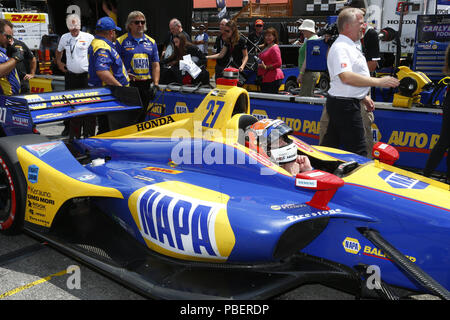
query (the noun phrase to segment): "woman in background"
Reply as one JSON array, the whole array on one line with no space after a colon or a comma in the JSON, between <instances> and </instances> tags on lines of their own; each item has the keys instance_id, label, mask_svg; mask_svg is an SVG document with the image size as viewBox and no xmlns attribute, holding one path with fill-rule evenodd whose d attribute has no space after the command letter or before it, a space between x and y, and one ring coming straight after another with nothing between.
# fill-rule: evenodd
<instances>
[{"instance_id":1,"label":"woman in background","mask_svg":"<svg viewBox=\"0 0 450 320\"><path fill-rule=\"evenodd\" d=\"M194 79L190 80L194 84L201 82L203 84L209 84L209 72L205 69L206 63L206 59L204 54L198 47L187 40L184 34L181 33L173 36L174 50L174 54L169 60L165 61L166 65L171 66L168 72L164 74L164 78L162 81L164 84L173 82L186 84L185 76L179 69L179 61L183 60L183 56L190 55L193 62L202 70L200 74Z\"/></svg>"},{"instance_id":2,"label":"woman in background","mask_svg":"<svg viewBox=\"0 0 450 320\"><path fill-rule=\"evenodd\" d=\"M258 76L262 77L261 92L268 93L272 93L277 94L283 78L285 77L281 69L282 61L281 57L281 53L278 44L278 36L277 31L271 27L265 30L264 37L264 43L262 52L258 56L259 60L258 67Z\"/></svg>"},{"instance_id":3,"label":"woman in background","mask_svg":"<svg viewBox=\"0 0 450 320\"><path fill-rule=\"evenodd\" d=\"M220 52L216 54L207 56L206 59L230 59L227 67L229 66L237 68L241 72L243 71L247 63L248 59L248 54L246 42L241 36L240 38L236 22L230 19L225 25L223 29L223 34L222 38L225 40L225 44Z\"/></svg>"}]
</instances>

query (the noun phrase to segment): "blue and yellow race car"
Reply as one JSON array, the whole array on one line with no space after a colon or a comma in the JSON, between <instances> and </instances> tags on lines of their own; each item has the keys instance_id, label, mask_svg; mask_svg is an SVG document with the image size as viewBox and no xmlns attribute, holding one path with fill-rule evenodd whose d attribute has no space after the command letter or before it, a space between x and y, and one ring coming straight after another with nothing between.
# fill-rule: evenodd
<instances>
[{"instance_id":1,"label":"blue and yellow race car","mask_svg":"<svg viewBox=\"0 0 450 320\"><path fill-rule=\"evenodd\" d=\"M375 161L340 150L309 145L291 135L299 155L307 155L314 169L294 176L245 144L245 129L258 120L250 114L248 91L233 85L233 81L225 81L210 92L193 113L175 114L136 124L84 139L52 140L37 134L16 134L0 138L0 228L3 233L24 230L152 298L175 299L260 299L272 297L307 283L320 283L361 296L379 295L384 298L395 299L420 293L426 293L445 299L450 298L450 193L448 185L394 167L395 151L385 144L378 144L374 150ZM20 106L4 106L5 118L10 120ZM118 106L114 97L110 100Z\"/></svg>"}]
</instances>

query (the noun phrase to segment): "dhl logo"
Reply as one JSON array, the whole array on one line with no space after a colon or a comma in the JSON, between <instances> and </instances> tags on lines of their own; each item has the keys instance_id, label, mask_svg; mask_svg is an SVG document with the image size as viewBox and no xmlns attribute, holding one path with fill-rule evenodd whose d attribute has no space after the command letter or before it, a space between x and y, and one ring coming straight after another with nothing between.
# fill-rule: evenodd
<instances>
[{"instance_id":1,"label":"dhl logo","mask_svg":"<svg viewBox=\"0 0 450 320\"><path fill-rule=\"evenodd\" d=\"M39 23L47 21L45 15L41 14L5 14L5 19L10 21L13 23Z\"/></svg>"},{"instance_id":2,"label":"dhl logo","mask_svg":"<svg viewBox=\"0 0 450 320\"><path fill-rule=\"evenodd\" d=\"M30 90L31 93L43 93L45 89L44 88L36 87L31 87Z\"/></svg>"}]
</instances>

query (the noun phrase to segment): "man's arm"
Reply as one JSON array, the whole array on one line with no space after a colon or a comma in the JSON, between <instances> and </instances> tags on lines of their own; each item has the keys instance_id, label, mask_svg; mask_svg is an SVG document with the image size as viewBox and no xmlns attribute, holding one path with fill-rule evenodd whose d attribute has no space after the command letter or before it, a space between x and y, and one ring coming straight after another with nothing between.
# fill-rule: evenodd
<instances>
[{"instance_id":1,"label":"man's arm","mask_svg":"<svg viewBox=\"0 0 450 320\"><path fill-rule=\"evenodd\" d=\"M119 86L123 86L122 85L119 81L118 82L115 78L109 71L105 70L98 70L100 71L96 71L97 76L99 77L101 81L107 85Z\"/></svg>"},{"instance_id":2,"label":"man's arm","mask_svg":"<svg viewBox=\"0 0 450 320\"><path fill-rule=\"evenodd\" d=\"M24 78L24 80L30 80L28 79L34 78L36 70L37 65L37 61L34 55L30 62L30 73L25 75Z\"/></svg>"},{"instance_id":3,"label":"man's arm","mask_svg":"<svg viewBox=\"0 0 450 320\"><path fill-rule=\"evenodd\" d=\"M66 65L61 61L63 52L58 50L55 50L55 53L56 63L59 69L63 72L67 72L66 67Z\"/></svg>"},{"instance_id":4,"label":"man's arm","mask_svg":"<svg viewBox=\"0 0 450 320\"><path fill-rule=\"evenodd\" d=\"M243 56L242 63L240 67L239 66L239 71L243 71L247 63L248 59L248 53L247 48L246 48L242 50Z\"/></svg>"},{"instance_id":5,"label":"man's arm","mask_svg":"<svg viewBox=\"0 0 450 320\"><path fill-rule=\"evenodd\" d=\"M227 46L223 46L220 52L221 53L218 53L211 55L206 56L206 59L222 59L225 55L227 51Z\"/></svg>"},{"instance_id":6,"label":"man's arm","mask_svg":"<svg viewBox=\"0 0 450 320\"><path fill-rule=\"evenodd\" d=\"M3 77L9 74L16 66L17 60L15 59L9 59L9 60L1 64L0 65L0 77Z\"/></svg>"},{"instance_id":7,"label":"man's arm","mask_svg":"<svg viewBox=\"0 0 450 320\"><path fill-rule=\"evenodd\" d=\"M371 77L364 76L350 71L346 71L339 74L340 80L345 84L354 86L359 87L383 87L381 88L397 87L399 84L399 80L393 77L388 76L379 78Z\"/></svg>"},{"instance_id":8,"label":"man's arm","mask_svg":"<svg viewBox=\"0 0 450 320\"><path fill-rule=\"evenodd\" d=\"M299 72L299 74L297 78L297 83L302 83L303 79L303 74L305 73L306 67L306 54L301 68Z\"/></svg>"},{"instance_id":9,"label":"man's arm","mask_svg":"<svg viewBox=\"0 0 450 320\"><path fill-rule=\"evenodd\" d=\"M367 61L369 71L372 73L373 72L376 70L378 64L377 61L371 60L372 61Z\"/></svg>"},{"instance_id":10,"label":"man's arm","mask_svg":"<svg viewBox=\"0 0 450 320\"><path fill-rule=\"evenodd\" d=\"M152 65L152 77L154 85L159 85L160 75L160 66L159 62L153 62Z\"/></svg>"}]
</instances>

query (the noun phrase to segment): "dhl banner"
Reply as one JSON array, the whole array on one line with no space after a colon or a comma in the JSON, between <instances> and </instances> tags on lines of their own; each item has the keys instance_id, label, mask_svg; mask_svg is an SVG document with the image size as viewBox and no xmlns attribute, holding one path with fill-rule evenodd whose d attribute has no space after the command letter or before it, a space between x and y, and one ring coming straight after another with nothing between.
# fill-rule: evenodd
<instances>
[{"instance_id":1,"label":"dhl banner","mask_svg":"<svg viewBox=\"0 0 450 320\"><path fill-rule=\"evenodd\" d=\"M0 12L0 18L8 20L14 25L14 37L19 40L24 41L31 50L35 50L39 49L40 43L43 36L44 35L48 34L48 14L44 13L23 12L17 13L12 13Z\"/></svg>"},{"instance_id":2,"label":"dhl banner","mask_svg":"<svg viewBox=\"0 0 450 320\"><path fill-rule=\"evenodd\" d=\"M39 23L46 22L46 14L38 13L4 13L4 15L5 19L10 21L13 23Z\"/></svg>"}]
</instances>

